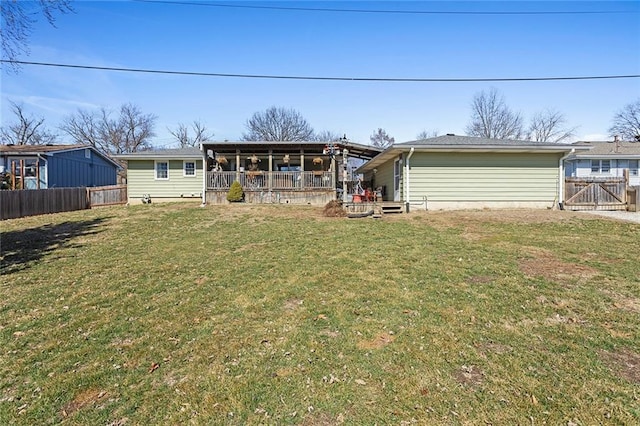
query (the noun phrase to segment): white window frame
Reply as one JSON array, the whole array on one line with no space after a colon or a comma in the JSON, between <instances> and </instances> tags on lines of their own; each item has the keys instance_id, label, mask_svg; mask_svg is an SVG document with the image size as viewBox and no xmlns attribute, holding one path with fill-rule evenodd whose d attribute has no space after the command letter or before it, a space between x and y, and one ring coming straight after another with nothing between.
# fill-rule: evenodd
<instances>
[{"instance_id":1,"label":"white window frame","mask_svg":"<svg viewBox=\"0 0 640 426\"><path fill-rule=\"evenodd\" d=\"M183 176L186 177L196 177L197 173L197 164L195 160L183 160ZM193 164L193 174L188 174L187 171L187 164L189 164L189 163Z\"/></svg>"},{"instance_id":2,"label":"white window frame","mask_svg":"<svg viewBox=\"0 0 640 426\"><path fill-rule=\"evenodd\" d=\"M157 180L169 180L169 161L159 160L154 160L154 179ZM158 174L159 169L158 168L159 164L166 164L166 177L159 177Z\"/></svg>"},{"instance_id":3,"label":"white window frame","mask_svg":"<svg viewBox=\"0 0 640 426\"><path fill-rule=\"evenodd\" d=\"M607 175L611 174L611 160L605 159L604 160L600 159L592 159L590 164L591 168L591 173L594 174L607 174ZM605 169L605 162L606 164L606 172Z\"/></svg>"}]
</instances>

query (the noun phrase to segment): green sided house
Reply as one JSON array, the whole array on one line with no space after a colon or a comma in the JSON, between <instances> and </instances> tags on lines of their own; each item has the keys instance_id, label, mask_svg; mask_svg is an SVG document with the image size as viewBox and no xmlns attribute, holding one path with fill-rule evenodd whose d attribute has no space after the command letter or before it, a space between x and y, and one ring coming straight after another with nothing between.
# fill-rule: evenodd
<instances>
[{"instance_id":1,"label":"green sided house","mask_svg":"<svg viewBox=\"0 0 640 426\"><path fill-rule=\"evenodd\" d=\"M127 190L130 204L146 202L149 198L152 202L175 201L202 201L203 187L203 155L199 148L183 148L181 149L173 149L146 151L117 155L116 158L127 162Z\"/></svg>"},{"instance_id":2,"label":"green sided house","mask_svg":"<svg viewBox=\"0 0 640 426\"><path fill-rule=\"evenodd\" d=\"M403 202L407 208L436 209L501 208L554 208L562 202L564 172L563 161L571 153L581 148L571 145L515 140L489 139L449 134L433 138L394 144L359 168L357 172L364 174L364 180L370 182L383 196L383 201Z\"/></svg>"}]
</instances>

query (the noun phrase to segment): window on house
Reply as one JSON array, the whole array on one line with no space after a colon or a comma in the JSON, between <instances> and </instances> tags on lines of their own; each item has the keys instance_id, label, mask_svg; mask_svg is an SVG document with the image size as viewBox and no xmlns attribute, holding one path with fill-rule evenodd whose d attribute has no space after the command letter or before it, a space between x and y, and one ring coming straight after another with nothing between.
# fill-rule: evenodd
<instances>
[{"instance_id":1,"label":"window on house","mask_svg":"<svg viewBox=\"0 0 640 426\"><path fill-rule=\"evenodd\" d=\"M26 159L22 160L12 160L12 162L15 166L15 172L16 176L27 177L36 177L37 169L37 164L38 164L36 159ZM22 164L24 165L24 170L20 169Z\"/></svg>"},{"instance_id":2,"label":"window on house","mask_svg":"<svg viewBox=\"0 0 640 426\"><path fill-rule=\"evenodd\" d=\"M91 151L90 149L86 149L84 150L85 156L86 159L90 159L91 157Z\"/></svg>"},{"instance_id":3,"label":"window on house","mask_svg":"<svg viewBox=\"0 0 640 426\"><path fill-rule=\"evenodd\" d=\"M629 160L629 172L631 176L638 176L639 174L639 166L640 160Z\"/></svg>"},{"instance_id":4,"label":"window on house","mask_svg":"<svg viewBox=\"0 0 640 426\"><path fill-rule=\"evenodd\" d=\"M168 162L159 161L155 161L155 179L158 180L167 180L169 179L168 170Z\"/></svg>"},{"instance_id":5,"label":"window on house","mask_svg":"<svg viewBox=\"0 0 640 426\"><path fill-rule=\"evenodd\" d=\"M183 161L183 176L191 177L195 177L196 175L196 169L195 162L191 161Z\"/></svg>"},{"instance_id":6,"label":"window on house","mask_svg":"<svg viewBox=\"0 0 640 426\"><path fill-rule=\"evenodd\" d=\"M594 173L602 174L606 174L610 173L610 160L591 160L591 172Z\"/></svg>"}]
</instances>

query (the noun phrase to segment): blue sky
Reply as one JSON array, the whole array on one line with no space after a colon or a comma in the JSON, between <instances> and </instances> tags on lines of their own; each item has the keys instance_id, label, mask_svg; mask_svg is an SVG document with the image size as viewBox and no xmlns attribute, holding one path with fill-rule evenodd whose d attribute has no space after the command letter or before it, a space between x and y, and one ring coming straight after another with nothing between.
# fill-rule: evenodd
<instances>
[{"instance_id":1,"label":"blue sky","mask_svg":"<svg viewBox=\"0 0 640 426\"><path fill-rule=\"evenodd\" d=\"M640 2L381 2L315 2L311 1L259 2L211 1L217 4L318 8L455 12L451 14L411 14L302 11L175 4L184 0L167 3L131 1L74 1L75 13L57 17L56 29L39 20L30 39L31 55L18 58L27 61L96 66L215 73L337 77L406 78L494 78L592 76L640 74ZM471 116L470 104L475 93L495 87L513 110L522 112L526 123L535 112L551 107L565 114L570 126L577 126L577 139L605 139L614 113L640 96L640 79L502 82L381 82L251 79L147 74L25 65L18 74L2 71L2 125L13 120L8 100L22 103L30 114L45 117L47 125L54 130L64 117L79 109L116 108L128 101L157 116L155 147L171 147L174 142L166 128L200 119L220 140L240 138L248 117L273 105L296 109L318 130L329 130L346 135L354 142L369 143L369 136L380 126L399 142L413 140L422 129L463 135ZM627 13L571 14L459 14L468 11L531 12L623 11Z\"/></svg>"}]
</instances>

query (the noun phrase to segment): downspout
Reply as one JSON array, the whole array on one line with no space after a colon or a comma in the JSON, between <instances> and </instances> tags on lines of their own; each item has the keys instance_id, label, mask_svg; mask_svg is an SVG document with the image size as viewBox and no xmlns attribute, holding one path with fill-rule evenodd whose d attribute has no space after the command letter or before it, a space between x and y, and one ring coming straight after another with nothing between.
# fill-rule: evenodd
<instances>
[{"instance_id":1,"label":"downspout","mask_svg":"<svg viewBox=\"0 0 640 426\"><path fill-rule=\"evenodd\" d=\"M558 189L559 187L558 200L559 200L558 205L560 210L564 210L564 182L565 178L564 174L564 161L575 152L575 148L572 148L570 152L560 158L559 163L559 182Z\"/></svg>"},{"instance_id":2,"label":"downspout","mask_svg":"<svg viewBox=\"0 0 640 426\"><path fill-rule=\"evenodd\" d=\"M406 211L408 214L410 207L410 176L409 178L410 170L410 163L409 161L414 152L415 147L411 147L409 154L407 156L405 163L405 197Z\"/></svg>"},{"instance_id":3,"label":"downspout","mask_svg":"<svg viewBox=\"0 0 640 426\"><path fill-rule=\"evenodd\" d=\"M202 200L201 207L206 206L206 193L207 169L206 164L207 166L207 154L204 150L204 147L202 143L199 143L200 150L203 154L202 161L202 191L201 196ZM196 163L196 173L197 171L197 161Z\"/></svg>"},{"instance_id":4,"label":"downspout","mask_svg":"<svg viewBox=\"0 0 640 426\"><path fill-rule=\"evenodd\" d=\"M45 166L44 170L45 170L44 182L46 183L46 188L48 188L48 164L46 158L42 157L40 153L35 154L37 155L38 159L43 161ZM40 189L40 179L42 179L42 176L40 175L39 168L39 164L37 165L38 169L37 176L38 181L37 184L37 188Z\"/></svg>"}]
</instances>

